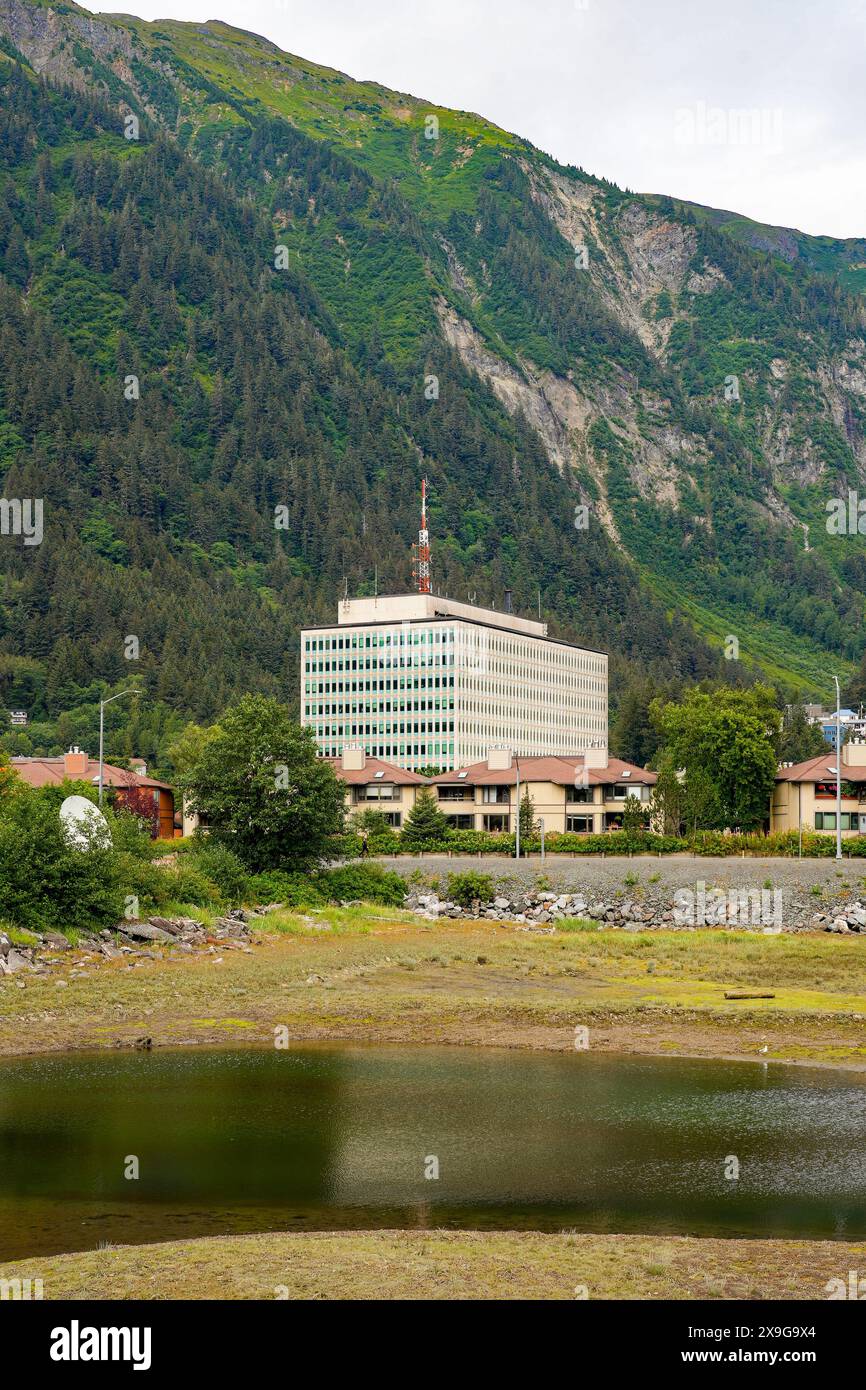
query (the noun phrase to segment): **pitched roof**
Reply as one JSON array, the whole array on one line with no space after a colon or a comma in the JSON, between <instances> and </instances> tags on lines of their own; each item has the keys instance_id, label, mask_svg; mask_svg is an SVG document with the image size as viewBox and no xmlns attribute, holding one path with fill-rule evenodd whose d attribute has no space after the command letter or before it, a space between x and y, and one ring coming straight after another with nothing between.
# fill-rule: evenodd
<instances>
[{"instance_id":1,"label":"pitched roof","mask_svg":"<svg viewBox=\"0 0 866 1390\"><path fill-rule=\"evenodd\" d=\"M65 771L65 763L63 756L54 758L13 757L10 764L26 783L35 788L61 783L66 780L96 781L99 775L99 761L88 758L86 769L82 774L71 777ZM105 786L157 788L171 791L169 784L103 762L103 782Z\"/></svg>"},{"instance_id":2,"label":"pitched roof","mask_svg":"<svg viewBox=\"0 0 866 1390\"><path fill-rule=\"evenodd\" d=\"M796 764L778 767L775 781L804 782L814 783L835 781L837 762L836 756L832 749L828 752ZM840 769L842 781L855 783L866 782L866 766L846 766L843 758Z\"/></svg>"},{"instance_id":3,"label":"pitched roof","mask_svg":"<svg viewBox=\"0 0 866 1390\"><path fill-rule=\"evenodd\" d=\"M558 756L518 756L521 782L548 782L558 785L574 786L576 772L585 770L583 756ZM510 768L490 770L486 760L454 771L441 774L431 780L434 784L517 785L517 766L513 760ZM652 785L658 780L656 773L616 758L610 758L605 768L586 768L586 781L591 785L619 782Z\"/></svg>"},{"instance_id":4,"label":"pitched roof","mask_svg":"<svg viewBox=\"0 0 866 1390\"><path fill-rule=\"evenodd\" d=\"M391 783L401 785L424 785L428 780L413 772L373 757L367 757L364 769L344 769L340 758L325 758L339 779L350 785L366 785L372 783Z\"/></svg>"}]
</instances>

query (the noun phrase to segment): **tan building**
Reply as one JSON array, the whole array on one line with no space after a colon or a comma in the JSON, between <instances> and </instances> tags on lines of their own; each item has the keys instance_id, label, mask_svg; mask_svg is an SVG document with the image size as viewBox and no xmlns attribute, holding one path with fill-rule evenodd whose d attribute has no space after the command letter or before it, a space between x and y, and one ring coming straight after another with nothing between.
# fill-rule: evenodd
<instances>
[{"instance_id":1,"label":"tan building","mask_svg":"<svg viewBox=\"0 0 866 1390\"><path fill-rule=\"evenodd\" d=\"M402 828L415 800L418 789L427 784L423 778L407 770L366 755L364 748L347 746L339 759L328 760L338 778L344 783L347 818L351 821L352 815L365 809L383 814L389 826L398 831Z\"/></svg>"},{"instance_id":2,"label":"tan building","mask_svg":"<svg viewBox=\"0 0 866 1390\"><path fill-rule=\"evenodd\" d=\"M518 770L520 800L527 788L534 807L534 818L543 819L545 832L600 833L621 828L624 805L630 796L648 808L657 774L608 756L605 749L589 750L585 755L529 757L514 755L509 749L491 749L485 761L433 778L441 811L449 817L454 829L515 832L518 804Z\"/></svg>"},{"instance_id":3,"label":"tan building","mask_svg":"<svg viewBox=\"0 0 866 1390\"><path fill-rule=\"evenodd\" d=\"M491 744L503 744L526 756L553 755L561 750L606 747L608 730L608 656L548 637L547 624L425 593L343 600L335 625L304 629L301 634L301 723L313 729L321 754L338 759L346 745L360 744L368 756L410 769L462 767L485 757Z\"/></svg>"},{"instance_id":4,"label":"tan building","mask_svg":"<svg viewBox=\"0 0 866 1390\"><path fill-rule=\"evenodd\" d=\"M832 749L827 752L798 764L780 766L771 802L770 832L808 830L836 834L836 787L837 759ZM841 826L843 838L866 834L866 742L843 743L841 768Z\"/></svg>"}]
</instances>

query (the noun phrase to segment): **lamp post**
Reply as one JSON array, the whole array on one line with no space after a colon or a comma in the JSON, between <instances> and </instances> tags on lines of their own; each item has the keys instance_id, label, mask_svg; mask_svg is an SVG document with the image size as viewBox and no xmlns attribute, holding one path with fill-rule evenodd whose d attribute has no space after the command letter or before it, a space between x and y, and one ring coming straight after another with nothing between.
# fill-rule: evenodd
<instances>
[{"instance_id":1,"label":"lamp post","mask_svg":"<svg viewBox=\"0 0 866 1390\"><path fill-rule=\"evenodd\" d=\"M837 698L836 711L836 846L836 860L842 860L841 813L841 714L840 703L840 689L838 676L833 676Z\"/></svg>"},{"instance_id":2,"label":"lamp post","mask_svg":"<svg viewBox=\"0 0 866 1390\"><path fill-rule=\"evenodd\" d=\"M129 694L140 693L138 687L130 687L105 700L100 700L99 709L99 765L98 788L98 804L101 809L103 798L104 747L104 710L108 704Z\"/></svg>"},{"instance_id":3,"label":"lamp post","mask_svg":"<svg viewBox=\"0 0 866 1390\"><path fill-rule=\"evenodd\" d=\"M516 821L515 844L515 858L519 860L520 856L520 774L519 759L515 756L515 763L517 776L516 787Z\"/></svg>"}]
</instances>

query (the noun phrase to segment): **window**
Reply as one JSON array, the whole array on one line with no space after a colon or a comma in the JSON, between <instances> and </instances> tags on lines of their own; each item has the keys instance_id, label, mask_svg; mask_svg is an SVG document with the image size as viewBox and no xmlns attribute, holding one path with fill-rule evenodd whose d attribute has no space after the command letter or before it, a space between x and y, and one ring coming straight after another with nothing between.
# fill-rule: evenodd
<instances>
[{"instance_id":1,"label":"window","mask_svg":"<svg viewBox=\"0 0 866 1390\"><path fill-rule=\"evenodd\" d=\"M567 788L566 797L567 802L572 803L592 803L594 799L594 787L574 787Z\"/></svg>"},{"instance_id":2,"label":"window","mask_svg":"<svg viewBox=\"0 0 866 1390\"><path fill-rule=\"evenodd\" d=\"M474 814L448 814L448 824L450 829L459 830L474 830Z\"/></svg>"},{"instance_id":3,"label":"window","mask_svg":"<svg viewBox=\"0 0 866 1390\"><path fill-rule=\"evenodd\" d=\"M570 833L592 833L593 829L593 816L566 816L566 831Z\"/></svg>"},{"instance_id":4,"label":"window","mask_svg":"<svg viewBox=\"0 0 866 1390\"><path fill-rule=\"evenodd\" d=\"M815 812L815 830L836 831L836 814L828 812ZM842 812L840 822L841 830L857 830L859 822L856 814Z\"/></svg>"},{"instance_id":5,"label":"window","mask_svg":"<svg viewBox=\"0 0 866 1390\"><path fill-rule=\"evenodd\" d=\"M509 804L510 800L510 789L506 786L484 786L482 789L482 802L485 804Z\"/></svg>"},{"instance_id":6,"label":"window","mask_svg":"<svg viewBox=\"0 0 866 1390\"><path fill-rule=\"evenodd\" d=\"M393 784L370 784L357 789L357 800L392 800L398 798L398 788Z\"/></svg>"},{"instance_id":7,"label":"window","mask_svg":"<svg viewBox=\"0 0 866 1390\"><path fill-rule=\"evenodd\" d=\"M487 814L483 816L483 830L490 832L507 832L509 828L509 816L500 814Z\"/></svg>"}]
</instances>

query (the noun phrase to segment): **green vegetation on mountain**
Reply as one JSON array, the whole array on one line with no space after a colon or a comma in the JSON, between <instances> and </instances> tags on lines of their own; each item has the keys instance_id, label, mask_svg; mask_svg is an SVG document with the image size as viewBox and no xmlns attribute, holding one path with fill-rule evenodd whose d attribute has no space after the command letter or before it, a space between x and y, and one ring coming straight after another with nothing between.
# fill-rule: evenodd
<instances>
[{"instance_id":1,"label":"green vegetation on mountain","mask_svg":"<svg viewBox=\"0 0 866 1390\"><path fill-rule=\"evenodd\" d=\"M92 16L77 6L0 0L0 474L4 496L44 498L43 544L0 536L0 706L27 708L32 726L6 739L17 752L94 743L98 692L138 681L144 698L110 707L109 752L163 758L188 718L208 723L247 691L296 701L298 626L329 618L345 582L351 592L407 588L420 476L431 478L435 584L444 592L496 604L507 586L523 612L541 605L555 633L611 652L614 707L641 693L669 698L693 680L772 678L786 695L827 698L828 669L849 677L863 654L866 546L860 534L828 535L825 502L864 485L866 377L863 307L830 264L755 248L700 211L668 199L639 198L556 162L475 115L445 110L282 53L268 41L224 25ZM589 525L575 525L577 506L588 506ZM740 659L724 660L733 635Z\"/></svg>"}]
</instances>

